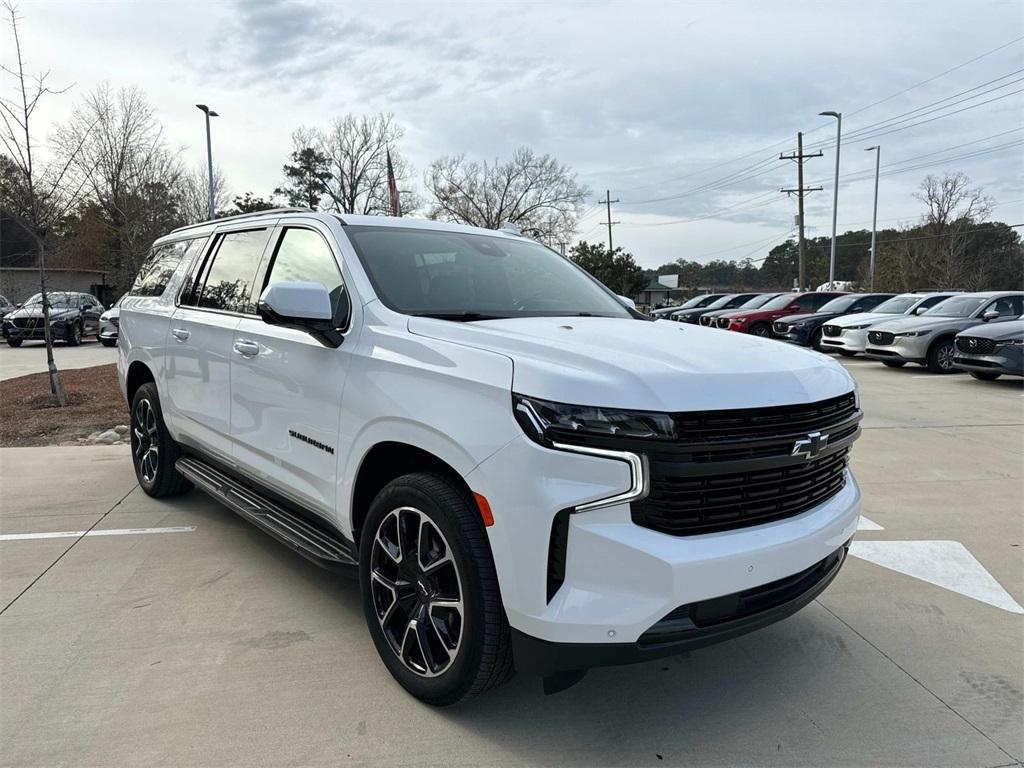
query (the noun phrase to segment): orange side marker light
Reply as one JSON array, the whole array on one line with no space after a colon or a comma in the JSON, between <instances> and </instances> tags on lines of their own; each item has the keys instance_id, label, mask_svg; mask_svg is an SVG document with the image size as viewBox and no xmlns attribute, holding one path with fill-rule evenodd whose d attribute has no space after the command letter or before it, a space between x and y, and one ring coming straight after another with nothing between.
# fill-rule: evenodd
<instances>
[{"instance_id":1,"label":"orange side marker light","mask_svg":"<svg viewBox=\"0 0 1024 768\"><path fill-rule=\"evenodd\" d=\"M488 501L484 495L473 491L473 495L476 502L485 527L491 527L494 523L494 519L492 511Z\"/></svg>"}]
</instances>

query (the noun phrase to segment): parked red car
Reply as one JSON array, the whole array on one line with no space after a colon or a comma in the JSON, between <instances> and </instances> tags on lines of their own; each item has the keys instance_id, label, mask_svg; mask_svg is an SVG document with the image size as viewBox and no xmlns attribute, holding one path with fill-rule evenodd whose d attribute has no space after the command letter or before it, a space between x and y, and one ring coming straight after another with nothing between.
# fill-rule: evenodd
<instances>
[{"instance_id":1,"label":"parked red car","mask_svg":"<svg viewBox=\"0 0 1024 768\"><path fill-rule=\"evenodd\" d=\"M814 312L832 299L845 294L845 292L827 292L788 293L779 295L758 309L738 311L718 317L718 327L724 327L729 330L748 333L759 336L771 337L772 333L771 328L774 321L789 314Z\"/></svg>"}]
</instances>

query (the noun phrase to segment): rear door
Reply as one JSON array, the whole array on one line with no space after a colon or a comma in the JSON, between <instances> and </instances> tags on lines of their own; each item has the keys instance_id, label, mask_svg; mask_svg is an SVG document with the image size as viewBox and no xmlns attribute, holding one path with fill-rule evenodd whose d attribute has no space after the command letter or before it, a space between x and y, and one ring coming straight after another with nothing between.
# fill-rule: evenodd
<instances>
[{"instance_id":1,"label":"rear door","mask_svg":"<svg viewBox=\"0 0 1024 768\"><path fill-rule=\"evenodd\" d=\"M231 463L230 422L231 395L230 384L230 358L235 329L243 317L255 314L255 306L251 299L252 288L273 226L255 227L218 230L204 258L196 263L179 297L179 301L169 324L165 358L165 389L168 402L164 409L165 418L176 440L200 449L217 459Z\"/></svg>"},{"instance_id":2,"label":"rear door","mask_svg":"<svg viewBox=\"0 0 1024 768\"><path fill-rule=\"evenodd\" d=\"M335 349L324 346L306 332L264 323L260 318L245 316L234 329L230 359L232 399L231 408L231 434L236 465L266 485L311 510L333 519L337 479L337 462L342 393L354 345L350 341ZM253 293L256 299L267 285L280 282L320 282L331 294L336 327L347 328L350 318L339 316L341 294L346 290L340 266L342 262L332 234L318 222L290 220L273 234L262 279Z\"/></svg>"},{"instance_id":3,"label":"rear door","mask_svg":"<svg viewBox=\"0 0 1024 768\"><path fill-rule=\"evenodd\" d=\"M83 324L83 336L94 336L98 334L99 324L99 318L103 311L103 308L100 302L95 296L88 294L80 294L82 320Z\"/></svg>"}]
</instances>

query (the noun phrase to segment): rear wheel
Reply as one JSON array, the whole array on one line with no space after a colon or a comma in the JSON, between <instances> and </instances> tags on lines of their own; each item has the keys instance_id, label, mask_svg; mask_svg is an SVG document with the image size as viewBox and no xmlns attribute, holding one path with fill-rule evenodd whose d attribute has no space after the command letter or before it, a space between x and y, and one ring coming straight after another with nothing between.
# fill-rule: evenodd
<instances>
[{"instance_id":1,"label":"rear wheel","mask_svg":"<svg viewBox=\"0 0 1024 768\"><path fill-rule=\"evenodd\" d=\"M513 674L509 627L503 610L494 564L476 505L466 491L442 475L416 472L389 482L373 501L360 535L360 579L365 617L378 654L394 678L412 695L432 705L449 705L502 684Z\"/></svg>"},{"instance_id":2,"label":"rear wheel","mask_svg":"<svg viewBox=\"0 0 1024 768\"><path fill-rule=\"evenodd\" d=\"M974 371L970 371L970 375L974 378L978 380L989 381L993 381L999 378L1001 374L997 373L984 372Z\"/></svg>"},{"instance_id":3,"label":"rear wheel","mask_svg":"<svg viewBox=\"0 0 1024 768\"><path fill-rule=\"evenodd\" d=\"M771 337L770 325L763 323L756 323L750 327L749 333L752 335L762 337Z\"/></svg>"},{"instance_id":4,"label":"rear wheel","mask_svg":"<svg viewBox=\"0 0 1024 768\"><path fill-rule=\"evenodd\" d=\"M906 361L902 360L882 360L883 364L888 367L895 368L900 368L906 365Z\"/></svg>"},{"instance_id":5,"label":"rear wheel","mask_svg":"<svg viewBox=\"0 0 1024 768\"><path fill-rule=\"evenodd\" d=\"M927 366L928 370L934 373L945 374L954 373L956 370L953 364L954 354L954 347L952 339L941 339L935 342L929 350L927 358Z\"/></svg>"},{"instance_id":6,"label":"rear wheel","mask_svg":"<svg viewBox=\"0 0 1024 768\"><path fill-rule=\"evenodd\" d=\"M192 483L177 472L175 462L182 455L179 446L170 436L163 421L162 412L155 384L148 382L139 387L133 398L131 414L130 439L133 463L139 484L148 495L158 497L178 495L192 489Z\"/></svg>"}]
</instances>

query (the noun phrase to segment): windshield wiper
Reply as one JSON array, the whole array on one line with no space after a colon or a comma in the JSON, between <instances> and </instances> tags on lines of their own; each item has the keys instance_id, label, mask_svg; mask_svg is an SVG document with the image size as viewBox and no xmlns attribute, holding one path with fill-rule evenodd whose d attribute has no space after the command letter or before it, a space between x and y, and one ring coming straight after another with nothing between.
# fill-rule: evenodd
<instances>
[{"instance_id":1,"label":"windshield wiper","mask_svg":"<svg viewBox=\"0 0 1024 768\"><path fill-rule=\"evenodd\" d=\"M506 319L502 315L493 315L477 312L416 312L412 316L448 320L458 322L468 322L501 319Z\"/></svg>"}]
</instances>

